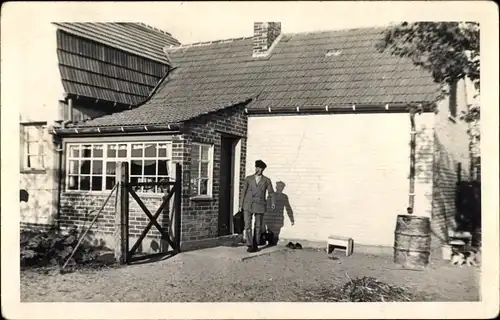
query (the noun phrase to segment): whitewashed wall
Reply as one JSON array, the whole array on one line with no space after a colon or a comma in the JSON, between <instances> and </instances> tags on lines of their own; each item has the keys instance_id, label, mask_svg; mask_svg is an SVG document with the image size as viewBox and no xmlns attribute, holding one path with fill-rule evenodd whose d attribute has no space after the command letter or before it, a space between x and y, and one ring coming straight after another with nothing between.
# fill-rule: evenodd
<instances>
[{"instance_id":1,"label":"whitewashed wall","mask_svg":"<svg viewBox=\"0 0 500 320\"><path fill-rule=\"evenodd\" d=\"M287 239L300 239L312 241L325 241L329 235L351 236L357 244L393 246L396 216L407 211L409 186L410 124L408 114L350 114L345 115L269 116L249 117L247 155L247 174L253 173L255 160L262 159L268 164L265 174L274 182L283 181L286 185L283 191L293 212L295 223L293 227L286 212L280 208L266 219L277 228L283 226L279 237ZM432 179L417 180L415 205L417 214L431 216ZM434 114L423 114L417 120L421 138L428 136L430 155L425 153L417 155L417 164L428 160L432 169L432 138Z\"/></svg>"},{"instance_id":2,"label":"whitewashed wall","mask_svg":"<svg viewBox=\"0 0 500 320\"><path fill-rule=\"evenodd\" d=\"M16 32L17 37L12 44L12 52L8 59L16 67L17 83L11 87L18 90L13 93L9 105L19 108L19 122L45 121L49 127L58 118L59 110L58 101L63 98L63 88L61 83L57 57L56 27L48 23L35 25L36 27L27 25L28 30ZM52 138L46 127L44 131L45 172L27 173L20 171L20 189L26 189L29 194L29 202L21 202L21 222L45 224L53 220L56 208L55 200L57 195L55 181L55 172L57 157L57 153L52 142ZM22 156L22 149L20 149L20 156Z\"/></svg>"}]
</instances>

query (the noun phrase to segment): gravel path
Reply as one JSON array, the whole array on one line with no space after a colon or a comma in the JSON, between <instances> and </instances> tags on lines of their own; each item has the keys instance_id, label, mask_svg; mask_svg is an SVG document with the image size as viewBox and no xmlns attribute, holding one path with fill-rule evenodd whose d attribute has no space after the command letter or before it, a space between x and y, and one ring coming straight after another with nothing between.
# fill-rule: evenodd
<instances>
[{"instance_id":1,"label":"gravel path","mask_svg":"<svg viewBox=\"0 0 500 320\"><path fill-rule=\"evenodd\" d=\"M361 254L345 257L340 254L338 260L328 259L325 251L312 249L296 250L284 250L242 261L220 258L210 258L193 254L181 254L166 260L158 262L97 271L81 271L62 275L55 271L45 274L35 271L22 271L21 276L21 302L67 302L71 301L128 302L203 302L225 301L234 302L259 301L304 301L302 292L326 286L333 286L345 283L347 280L346 271L350 278L369 276L393 285L406 286L413 290L427 295L428 299L436 301L479 301L479 268L452 266L443 262L432 265L423 271L401 270L391 261L392 257Z\"/></svg>"}]
</instances>

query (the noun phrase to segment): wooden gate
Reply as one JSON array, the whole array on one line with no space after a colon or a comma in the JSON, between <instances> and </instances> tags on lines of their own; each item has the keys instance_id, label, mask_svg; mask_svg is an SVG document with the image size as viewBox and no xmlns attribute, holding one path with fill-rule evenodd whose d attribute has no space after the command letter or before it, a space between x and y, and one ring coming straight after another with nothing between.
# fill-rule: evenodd
<instances>
[{"instance_id":1,"label":"wooden gate","mask_svg":"<svg viewBox=\"0 0 500 320\"><path fill-rule=\"evenodd\" d=\"M180 221L181 197L182 183L182 167L177 163L175 173L176 173L175 182L170 180L155 182L129 182L128 163L122 163L119 167L119 188L116 212L117 226L115 233L116 242L115 257L121 263L130 263L140 259L144 259L157 254L143 255L139 257L134 257L137 251L147 234L153 226L159 231L162 240L166 241L169 247L173 250L173 254L180 253L180 238L181 234ZM132 247L129 250L129 195L135 200L145 215L148 217L149 221ZM160 186L167 188L160 206L156 210L153 215L135 191L133 187L155 187ZM169 217L167 225L162 227L157 220L162 213ZM172 219L170 219L170 202L172 198L174 199ZM164 254L167 252L161 252L158 254Z\"/></svg>"}]
</instances>

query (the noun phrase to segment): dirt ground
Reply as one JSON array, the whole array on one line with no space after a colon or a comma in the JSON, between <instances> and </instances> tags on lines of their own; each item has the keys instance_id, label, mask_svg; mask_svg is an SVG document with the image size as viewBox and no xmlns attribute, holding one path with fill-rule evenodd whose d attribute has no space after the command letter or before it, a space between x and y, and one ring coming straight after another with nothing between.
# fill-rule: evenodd
<instances>
[{"instance_id":1,"label":"dirt ground","mask_svg":"<svg viewBox=\"0 0 500 320\"><path fill-rule=\"evenodd\" d=\"M392 262L392 256L374 255L356 253L348 258L337 252L338 260L329 259L324 250L313 249L293 250L283 248L282 250L242 261L229 257L204 255L195 253L183 253L162 261L99 271L80 271L61 275L55 270L46 274L36 271L22 271L21 276L21 301L27 302L194 302L305 301L304 292L315 289L343 284L350 278L369 276L392 285L405 286L433 301L479 301L479 289L480 269L475 267L457 267L444 262L433 263L423 271L403 270ZM243 248L227 248L227 250L243 250Z\"/></svg>"}]
</instances>

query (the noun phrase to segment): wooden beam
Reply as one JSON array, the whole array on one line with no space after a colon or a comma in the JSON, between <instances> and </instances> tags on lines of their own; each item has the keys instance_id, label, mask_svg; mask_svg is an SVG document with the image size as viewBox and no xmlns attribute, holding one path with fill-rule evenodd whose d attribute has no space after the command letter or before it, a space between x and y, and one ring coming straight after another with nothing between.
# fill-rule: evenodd
<instances>
[{"instance_id":1,"label":"wooden beam","mask_svg":"<svg viewBox=\"0 0 500 320\"><path fill-rule=\"evenodd\" d=\"M120 264L129 263L128 249L129 241L128 227L129 201L126 185L129 179L128 167L128 163L119 161L116 172L116 180L119 185L117 191L117 198L115 210L115 228L114 232L115 246L115 260Z\"/></svg>"},{"instance_id":2,"label":"wooden beam","mask_svg":"<svg viewBox=\"0 0 500 320\"><path fill-rule=\"evenodd\" d=\"M175 172L176 176L175 181L176 183L174 187L175 194L174 203L174 219L175 251L180 253L181 235L181 219L182 197L182 166L178 163L176 163L176 170Z\"/></svg>"},{"instance_id":3,"label":"wooden beam","mask_svg":"<svg viewBox=\"0 0 500 320\"><path fill-rule=\"evenodd\" d=\"M175 185L175 182L169 181L160 181L158 182L135 182L129 183L129 186L139 187L142 186L149 186L147 187L156 186L171 186Z\"/></svg>"},{"instance_id":4,"label":"wooden beam","mask_svg":"<svg viewBox=\"0 0 500 320\"><path fill-rule=\"evenodd\" d=\"M158 223L149 210L138 196L134 190L130 187L128 189L129 192L136 201L143 211L148 217L153 224L158 230L162 235L163 233L163 229Z\"/></svg>"},{"instance_id":5,"label":"wooden beam","mask_svg":"<svg viewBox=\"0 0 500 320\"><path fill-rule=\"evenodd\" d=\"M168 194L164 199L161 205L158 209L153 216L151 216L148 224L139 237L136 242L131 249L129 253L130 257L134 254L145 237L154 224L158 228L158 224L156 220L163 211L166 206L168 207L169 202L173 195L176 190L171 190ZM133 190L129 189L132 195L139 205L149 218L150 214L149 211L144 205ZM158 229L164 239L168 242L171 247L174 247L175 245L170 239L168 235L163 232L162 227Z\"/></svg>"}]
</instances>

